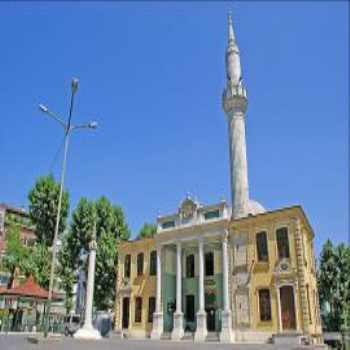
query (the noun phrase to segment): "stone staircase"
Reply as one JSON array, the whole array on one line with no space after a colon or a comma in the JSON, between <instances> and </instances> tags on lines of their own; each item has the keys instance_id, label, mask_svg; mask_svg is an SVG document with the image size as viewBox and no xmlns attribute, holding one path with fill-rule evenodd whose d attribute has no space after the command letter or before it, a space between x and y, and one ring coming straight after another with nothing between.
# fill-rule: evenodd
<instances>
[{"instance_id":1,"label":"stone staircase","mask_svg":"<svg viewBox=\"0 0 350 350\"><path fill-rule=\"evenodd\" d=\"M208 332L206 339L207 342L218 342L220 340L219 335L219 333L217 332Z\"/></svg>"},{"instance_id":2,"label":"stone staircase","mask_svg":"<svg viewBox=\"0 0 350 350\"><path fill-rule=\"evenodd\" d=\"M162 333L162 334L160 338L160 340L170 340L171 338L171 333L169 332L166 332Z\"/></svg>"},{"instance_id":3,"label":"stone staircase","mask_svg":"<svg viewBox=\"0 0 350 350\"><path fill-rule=\"evenodd\" d=\"M192 332L185 332L184 335L181 340L192 341L194 340L194 333Z\"/></svg>"}]
</instances>

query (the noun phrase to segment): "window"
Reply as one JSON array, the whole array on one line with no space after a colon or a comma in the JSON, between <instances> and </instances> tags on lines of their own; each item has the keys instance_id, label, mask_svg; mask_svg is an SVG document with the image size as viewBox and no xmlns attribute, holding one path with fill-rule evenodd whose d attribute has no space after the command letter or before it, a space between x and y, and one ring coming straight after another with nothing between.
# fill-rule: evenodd
<instances>
[{"instance_id":1,"label":"window","mask_svg":"<svg viewBox=\"0 0 350 350\"><path fill-rule=\"evenodd\" d=\"M151 323L153 322L153 314L155 311L156 301L155 297L150 297L149 299L148 316L148 322Z\"/></svg>"},{"instance_id":2,"label":"window","mask_svg":"<svg viewBox=\"0 0 350 350\"><path fill-rule=\"evenodd\" d=\"M271 310L270 293L269 289L260 289L259 292L259 304L260 320L263 321L271 321Z\"/></svg>"},{"instance_id":3,"label":"window","mask_svg":"<svg viewBox=\"0 0 350 350\"><path fill-rule=\"evenodd\" d=\"M157 253L156 251L152 251L150 254L150 275L156 275L157 267Z\"/></svg>"},{"instance_id":4,"label":"window","mask_svg":"<svg viewBox=\"0 0 350 350\"><path fill-rule=\"evenodd\" d=\"M205 220L211 220L209 219L219 218L220 216L220 211L218 210L214 210L206 212L205 211L204 216Z\"/></svg>"},{"instance_id":5,"label":"window","mask_svg":"<svg viewBox=\"0 0 350 350\"><path fill-rule=\"evenodd\" d=\"M124 277L126 278L130 278L131 261L131 255L129 254L125 256L124 269Z\"/></svg>"},{"instance_id":6,"label":"window","mask_svg":"<svg viewBox=\"0 0 350 350\"><path fill-rule=\"evenodd\" d=\"M267 233L264 231L263 231L256 234L256 241L257 249L258 261L268 262L268 252Z\"/></svg>"},{"instance_id":7,"label":"window","mask_svg":"<svg viewBox=\"0 0 350 350\"><path fill-rule=\"evenodd\" d=\"M194 278L195 272L195 261L193 253L192 255L188 255L186 258L186 277L189 278Z\"/></svg>"},{"instance_id":8,"label":"window","mask_svg":"<svg viewBox=\"0 0 350 350\"><path fill-rule=\"evenodd\" d=\"M205 254L205 275L208 276L213 276L214 274L214 256L213 252L209 252Z\"/></svg>"},{"instance_id":9,"label":"window","mask_svg":"<svg viewBox=\"0 0 350 350\"><path fill-rule=\"evenodd\" d=\"M140 297L136 297L135 302L135 323L140 323L142 320L142 298Z\"/></svg>"},{"instance_id":10,"label":"window","mask_svg":"<svg viewBox=\"0 0 350 350\"><path fill-rule=\"evenodd\" d=\"M137 256L137 275L139 276L143 274L143 267L144 259L144 255L143 253L139 253Z\"/></svg>"},{"instance_id":11,"label":"window","mask_svg":"<svg viewBox=\"0 0 350 350\"><path fill-rule=\"evenodd\" d=\"M290 256L289 248L288 233L288 229L284 227L277 230L276 233L277 239L278 255L280 259L285 258L289 258Z\"/></svg>"},{"instance_id":12,"label":"window","mask_svg":"<svg viewBox=\"0 0 350 350\"><path fill-rule=\"evenodd\" d=\"M175 221L167 221L162 224L162 228L165 229L175 227Z\"/></svg>"}]
</instances>

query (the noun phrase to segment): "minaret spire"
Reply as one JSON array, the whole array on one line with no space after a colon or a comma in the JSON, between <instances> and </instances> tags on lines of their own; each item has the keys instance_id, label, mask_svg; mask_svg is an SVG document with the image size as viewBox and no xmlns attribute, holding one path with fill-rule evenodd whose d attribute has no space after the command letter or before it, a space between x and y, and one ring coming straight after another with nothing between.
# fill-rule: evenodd
<instances>
[{"instance_id":1,"label":"minaret spire","mask_svg":"<svg viewBox=\"0 0 350 350\"><path fill-rule=\"evenodd\" d=\"M231 185L232 207L232 213L234 219L248 215L249 207L249 194L245 131L245 114L247 107L247 98L246 91L243 84L241 73L240 55L233 29L231 12L228 15L228 44L226 52L226 85L223 95L223 107L228 120L229 138L230 160Z\"/></svg>"},{"instance_id":2,"label":"minaret spire","mask_svg":"<svg viewBox=\"0 0 350 350\"><path fill-rule=\"evenodd\" d=\"M233 44L234 44L235 40L234 30L233 29L232 17L232 13L230 10L228 13L228 38L229 46Z\"/></svg>"}]
</instances>

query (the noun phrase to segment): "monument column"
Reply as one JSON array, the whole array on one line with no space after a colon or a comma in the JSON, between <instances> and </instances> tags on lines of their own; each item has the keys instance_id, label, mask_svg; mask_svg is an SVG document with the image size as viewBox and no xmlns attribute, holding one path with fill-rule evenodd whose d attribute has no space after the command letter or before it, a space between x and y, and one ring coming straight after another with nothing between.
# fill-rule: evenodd
<instances>
[{"instance_id":1,"label":"monument column","mask_svg":"<svg viewBox=\"0 0 350 350\"><path fill-rule=\"evenodd\" d=\"M220 335L220 342L232 342L233 340L232 324L231 311L229 299L229 286L228 257L227 247L228 241L228 232L226 231L223 237L222 242L222 264L223 286L223 302L222 323L222 327Z\"/></svg>"},{"instance_id":2,"label":"monument column","mask_svg":"<svg viewBox=\"0 0 350 350\"><path fill-rule=\"evenodd\" d=\"M173 316L174 318L174 325L172 333L171 338L175 340L180 340L184 335L183 317L182 306L182 263L181 246L181 242L178 242L176 246L177 246L176 262L176 310Z\"/></svg>"},{"instance_id":3,"label":"monument column","mask_svg":"<svg viewBox=\"0 0 350 350\"><path fill-rule=\"evenodd\" d=\"M88 275L86 295L85 314L85 318L83 327L78 330L74 335L74 338L83 339L92 339L97 340L102 338L98 330L95 329L92 324L92 313L93 301L94 287L95 267L96 251L97 247L96 238L96 223L95 223L93 235L89 247L90 251L89 255L88 270Z\"/></svg>"},{"instance_id":4,"label":"monument column","mask_svg":"<svg viewBox=\"0 0 350 350\"><path fill-rule=\"evenodd\" d=\"M204 274L204 247L203 240L201 237L198 242L198 247L199 275L199 290L198 288L199 294L198 296L199 300L199 309L197 313L197 328L195 334L194 341L206 341L207 332L206 317L205 307Z\"/></svg>"},{"instance_id":5,"label":"monument column","mask_svg":"<svg viewBox=\"0 0 350 350\"><path fill-rule=\"evenodd\" d=\"M163 332L163 314L161 306L161 247L159 244L157 247L157 271L156 281L157 285L156 286L156 311L153 315L153 326L151 334L151 339L160 339L161 336Z\"/></svg>"}]
</instances>

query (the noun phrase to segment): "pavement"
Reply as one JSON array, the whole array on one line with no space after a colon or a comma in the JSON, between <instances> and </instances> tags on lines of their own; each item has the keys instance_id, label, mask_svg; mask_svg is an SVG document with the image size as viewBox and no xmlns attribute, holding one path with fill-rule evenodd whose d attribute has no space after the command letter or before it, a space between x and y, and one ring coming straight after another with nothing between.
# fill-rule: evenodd
<instances>
[{"instance_id":1,"label":"pavement","mask_svg":"<svg viewBox=\"0 0 350 350\"><path fill-rule=\"evenodd\" d=\"M147 339L133 339L123 340L115 337L107 338L97 341L93 341L79 340L69 337L62 336L58 337L44 339L40 337L35 337L38 339L38 343L28 341L29 335L0 334L0 350L113 350L181 350L261 350L295 350L299 349L308 350L318 350L322 348L311 346L293 346L265 344L221 344L216 342L200 343L194 343L191 341L183 341L177 342L165 340L158 341L154 341Z\"/></svg>"}]
</instances>

